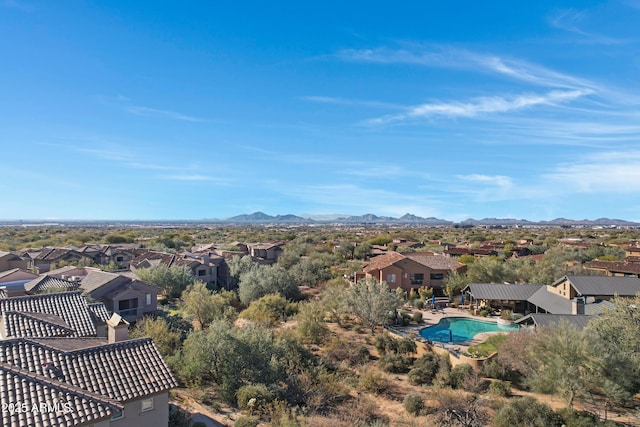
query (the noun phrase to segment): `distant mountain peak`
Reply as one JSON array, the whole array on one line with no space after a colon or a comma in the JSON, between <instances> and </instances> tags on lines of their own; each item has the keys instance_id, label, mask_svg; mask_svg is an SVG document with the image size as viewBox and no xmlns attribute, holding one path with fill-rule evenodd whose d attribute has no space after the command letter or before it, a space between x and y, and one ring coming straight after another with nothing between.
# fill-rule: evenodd
<instances>
[{"instance_id":1,"label":"distant mountain peak","mask_svg":"<svg viewBox=\"0 0 640 427\"><path fill-rule=\"evenodd\" d=\"M433 217L425 218L409 213L405 214L398 218L377 215L370 213L357 216L341 216L337 218L317 219L305 218L291 214L273 216L258 211L251 214L245 214L232 217L221 222L229 223L264 224L268 223L291 224L320 224L324 223L343 224L394 224L403 225L411 224L433 226L444 226L457 224L455 222ZM533 225L546 226L638 226L638 223L631 222L617 219L601 218L594 220L573 220L565 218L558 218L548 221L532 221L524 219L506 218L485 218L478 220L470 218L457 223L464 226L529 226Z\"/></svg>"}]
</instances>

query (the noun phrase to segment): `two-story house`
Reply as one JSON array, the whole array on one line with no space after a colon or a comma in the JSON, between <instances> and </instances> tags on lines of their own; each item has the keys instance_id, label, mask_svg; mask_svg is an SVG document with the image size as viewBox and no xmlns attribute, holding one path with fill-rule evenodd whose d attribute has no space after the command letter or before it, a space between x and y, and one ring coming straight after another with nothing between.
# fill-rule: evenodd
<instances>
[{"instance_id":1,"label":"two-story house","mask_svg":"<svg viewBox=\"0 0 640 427\"><path fill-rule=\"evenodd\" d=\"M110 320L110 338L16 338L0 341L0 403L4 409L1 415L2 425L8 427L36 426L157 427L167 426L169 415L169 390L178 384L150 338L127 340L125 323L116 317Z\"/></svg>"},{"instance_id":2,"label":"two-story house","mask_svg":"<svg viewBox=\"0 0 640 427\"><path fill-rule=\"evenodd\" d=\"M92 299L104 303L108 311L120 314L127 321L134 322L147 314L154 313L157 309L157 303L158 287L137 278L131 273L127 274L119 274L95 270L89 270L87 275L80 282L79 289Z\"/></svg>"},{"instance_id":3,"label":"two-story house","mask_svg":"<svg viewBox=\"0 0 640 427\"><path fill-rule=\"evenodd\" d=\"M389 252L389 253L375 257L364 267L365 277L372 277L380 281L385 281L390 288L400 288L408 290L425 286L434 288L437 293L442 291L448 274L453 271L464 272L467 266L449 257L428 252L424 253L416 252L401 254L397 252Z\"/></svg>"}]
</instances>

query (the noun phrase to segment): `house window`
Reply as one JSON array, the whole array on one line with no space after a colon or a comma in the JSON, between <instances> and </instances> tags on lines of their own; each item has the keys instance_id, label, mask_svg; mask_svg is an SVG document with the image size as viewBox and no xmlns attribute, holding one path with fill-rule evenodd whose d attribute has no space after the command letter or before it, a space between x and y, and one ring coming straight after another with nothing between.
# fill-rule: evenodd
<instances>
[{"instance_id":1,"label":"house window","mask_svg":"<svg viewBox=\"0 0 640 427\"><path fill-rule=\"evenodd\" d=\"M444 278L444 274L442 273L431 273L430 276L430 280L443 280Z\"/></svg>"},{"instance_id":2,"label":"house window","mask_svg":"<svg viewBox=\"0 0 640 427\"><path fill-rule=\"evenodd\" d=\"M148 292L145 296L146 300L146 302L145 300L147 306L151 305L152 299L152 295L149 293Z\"/></svg>"},{"instance_id":3,"label":"house window","mask_svg":"<svg viewBox=\"0 0 640 427\"><path fill-rule=\"evenodd\" d=\"M137 315L138 301L137 297L132 299L118 301L118 313L122 316Z\"/></svg>"},{"instance_id":4,"label":"house window","mask_svg":"<svg viewBox=\"0 0 640 427\"><path fill-rule=\"evenodd\" d=\"M198 270L198 276L205 276L206 274L206 270Z\"/></svg>"},{"instance_id":5,"label":"house window","mask_svg":"<svg viewBox=\"0 0 640 427\"><path fill-rule=\"evenodd\" d=\"M125 259L121 256L117 256L119 257L116 257L116 262L121 262Z\"/></svg>"},{"instance_id":6,"label":"house window","mask_svg":"<svg viewBox=\"0 0 640 427\"><path fill-rule=\"evenodd\" d=\"M145 412L153 410L154 406L153 405L153 398L149 398L147 399L143 399L141 402L141 412Z\"/></svg>"},{"instance_id":7,"label":"house window","mask_svg":"<svg viewBox=\"0 0 640 427\"><path fill-rule=\"evenodd\" d=\"M119 420L123 418L124 418L124 410L112 416L111 419L113 421Z\"/></svg>"},{"instance_id":8,"label":"house window","mask_svg":"<svg viewBox=\"0 0 640 427\"><path fill-rule=\"evenodd\" d=\"M387 282L390 283L395 283L396 281L396 275L394 274L387 274Z\"/></svg>"},{"instance_id":9,"label":"house window","mask_svg":"<svg viewBox=\"0 0 640 427\"><path fill-rule=\"evenodd\" d=\"M410 275L411 285L422 285L424 281L424 274L420 273L413 273Z\"/></svg>"}]
</instances>

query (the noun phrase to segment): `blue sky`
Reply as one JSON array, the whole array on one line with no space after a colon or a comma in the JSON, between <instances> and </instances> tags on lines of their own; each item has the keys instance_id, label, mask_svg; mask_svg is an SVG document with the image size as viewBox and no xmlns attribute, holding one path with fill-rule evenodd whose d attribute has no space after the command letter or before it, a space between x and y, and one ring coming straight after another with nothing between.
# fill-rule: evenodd
<instances>
[{"instance_id":1,"label":"blue sky","mask_svg":"<svg viewBox=\"0 0 640 427\"><path fill-rule=\"evenodd\" d=\"M503 217L545 220L561 217L577 219L607 217L640 222L640 0L525 2L503 1L307 2L173 2L0 0L0 195L0 219L184 219L223 218L256 211L307 216L339 214L415 215L459 221L468 218Z\"/></svg>"}]
</instances>

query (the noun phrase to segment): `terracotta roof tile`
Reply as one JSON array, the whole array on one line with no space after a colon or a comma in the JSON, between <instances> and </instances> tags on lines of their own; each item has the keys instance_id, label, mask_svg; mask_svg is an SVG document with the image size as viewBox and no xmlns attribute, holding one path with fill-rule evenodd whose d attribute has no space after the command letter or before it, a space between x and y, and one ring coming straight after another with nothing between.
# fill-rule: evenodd
<instances>
[{"instance_id":1,"label":"terracotta roof tile","mask_svg":"<svg viewBox=\"0 0 640 427\"><path fill-rule=\"evenodd\" d=\"M57 293L32 295L0 299L0 313L13 312L17 312L38 313L59 316L74 332L74 336L96 336L96 329L91 317L86 298L78 291Z\"/></svg>"},{"instance_id":2,"label":"terracotta roof tile","mask_svg":"<svg viewBox=\"0 0 640 427\"><path fill-rule=\"evenodd\" d=\"M64 345L64 339L51 340L52 345L47 344L47 340L11 339L0 342L0 362L14 365L39 375L59 380L78 388L123 402L168 390L178 385L150 337L72 350L61 350L59 346Z\"/></svg>"},{"instance_id":3,"label":"terracotta roof tile","mask_svg":"<svg viewBox=\"0 0 640 427\"><path fill-rule=\"evenodd\" d=\"M66 280L49 275L43 275L25 284L25 291L32 293L38 293L53 290L70 291L77 290L78 286L77 282Z\"/></svg>"},{"instance_id":4,"label":"terracotta roof tile","mask_svg":"<svg viewBox=\"0 0 640 427\"><path fill-rule=\"evenodd\" d=\"M76 332L58 316L49 314L8 311L2 313L2 320L4 324L5 338L10 337L54 337L71 336Z\"/></svg>"},{"instance_id":5,"label":"terracotta roof tile","mask_svg":"<svg viewBox=\"0 0 640 427\"><path fill-rule=\"evenodd\" d=\"M83 390L60 381L43 375L39 375L22 368L0 362L0 400L3 405L18 404L19 406L7 407L1 411L2 426L72 426L95 422L112 416L125 409L122 404L112 399Z\"/></svg>"},{"instance_id":6,"label":"terracotta roof tile","mask_svg":"<svg viewBox=\"0 0 640 427\"><path fill-rule=\"evenodd\" d=\"M384 255L377 256L371 260L369 264L364 267L364 272L367 273L385 268L390 266L401 260L405 259L405 256L397 252L389 252Z\"/></svg>"},{"instance_id":7,"label":"terracotta roof tile","mask_svg":"<svg viewBox=\"0 0 640 427\"><path fill-rule=\"evenodd\" d=\"M454 270L465 266L461 263L447 256L427 253L414 252L416 253L407 253L404 255L408 258L413 260L434 270Z\"/></svg>"},{"instance_id":8,"label":"terracotta roof tile","mask_svg":"<svg viewBox=\"0 0 640 427\"><path fill-rule=\"evenodd\" d=\"M95 303L88 303L88 307L93 319L94 323L106 323L109 318L111 317L104 303L100 302Z\"/></svg>"}]
</instances>

